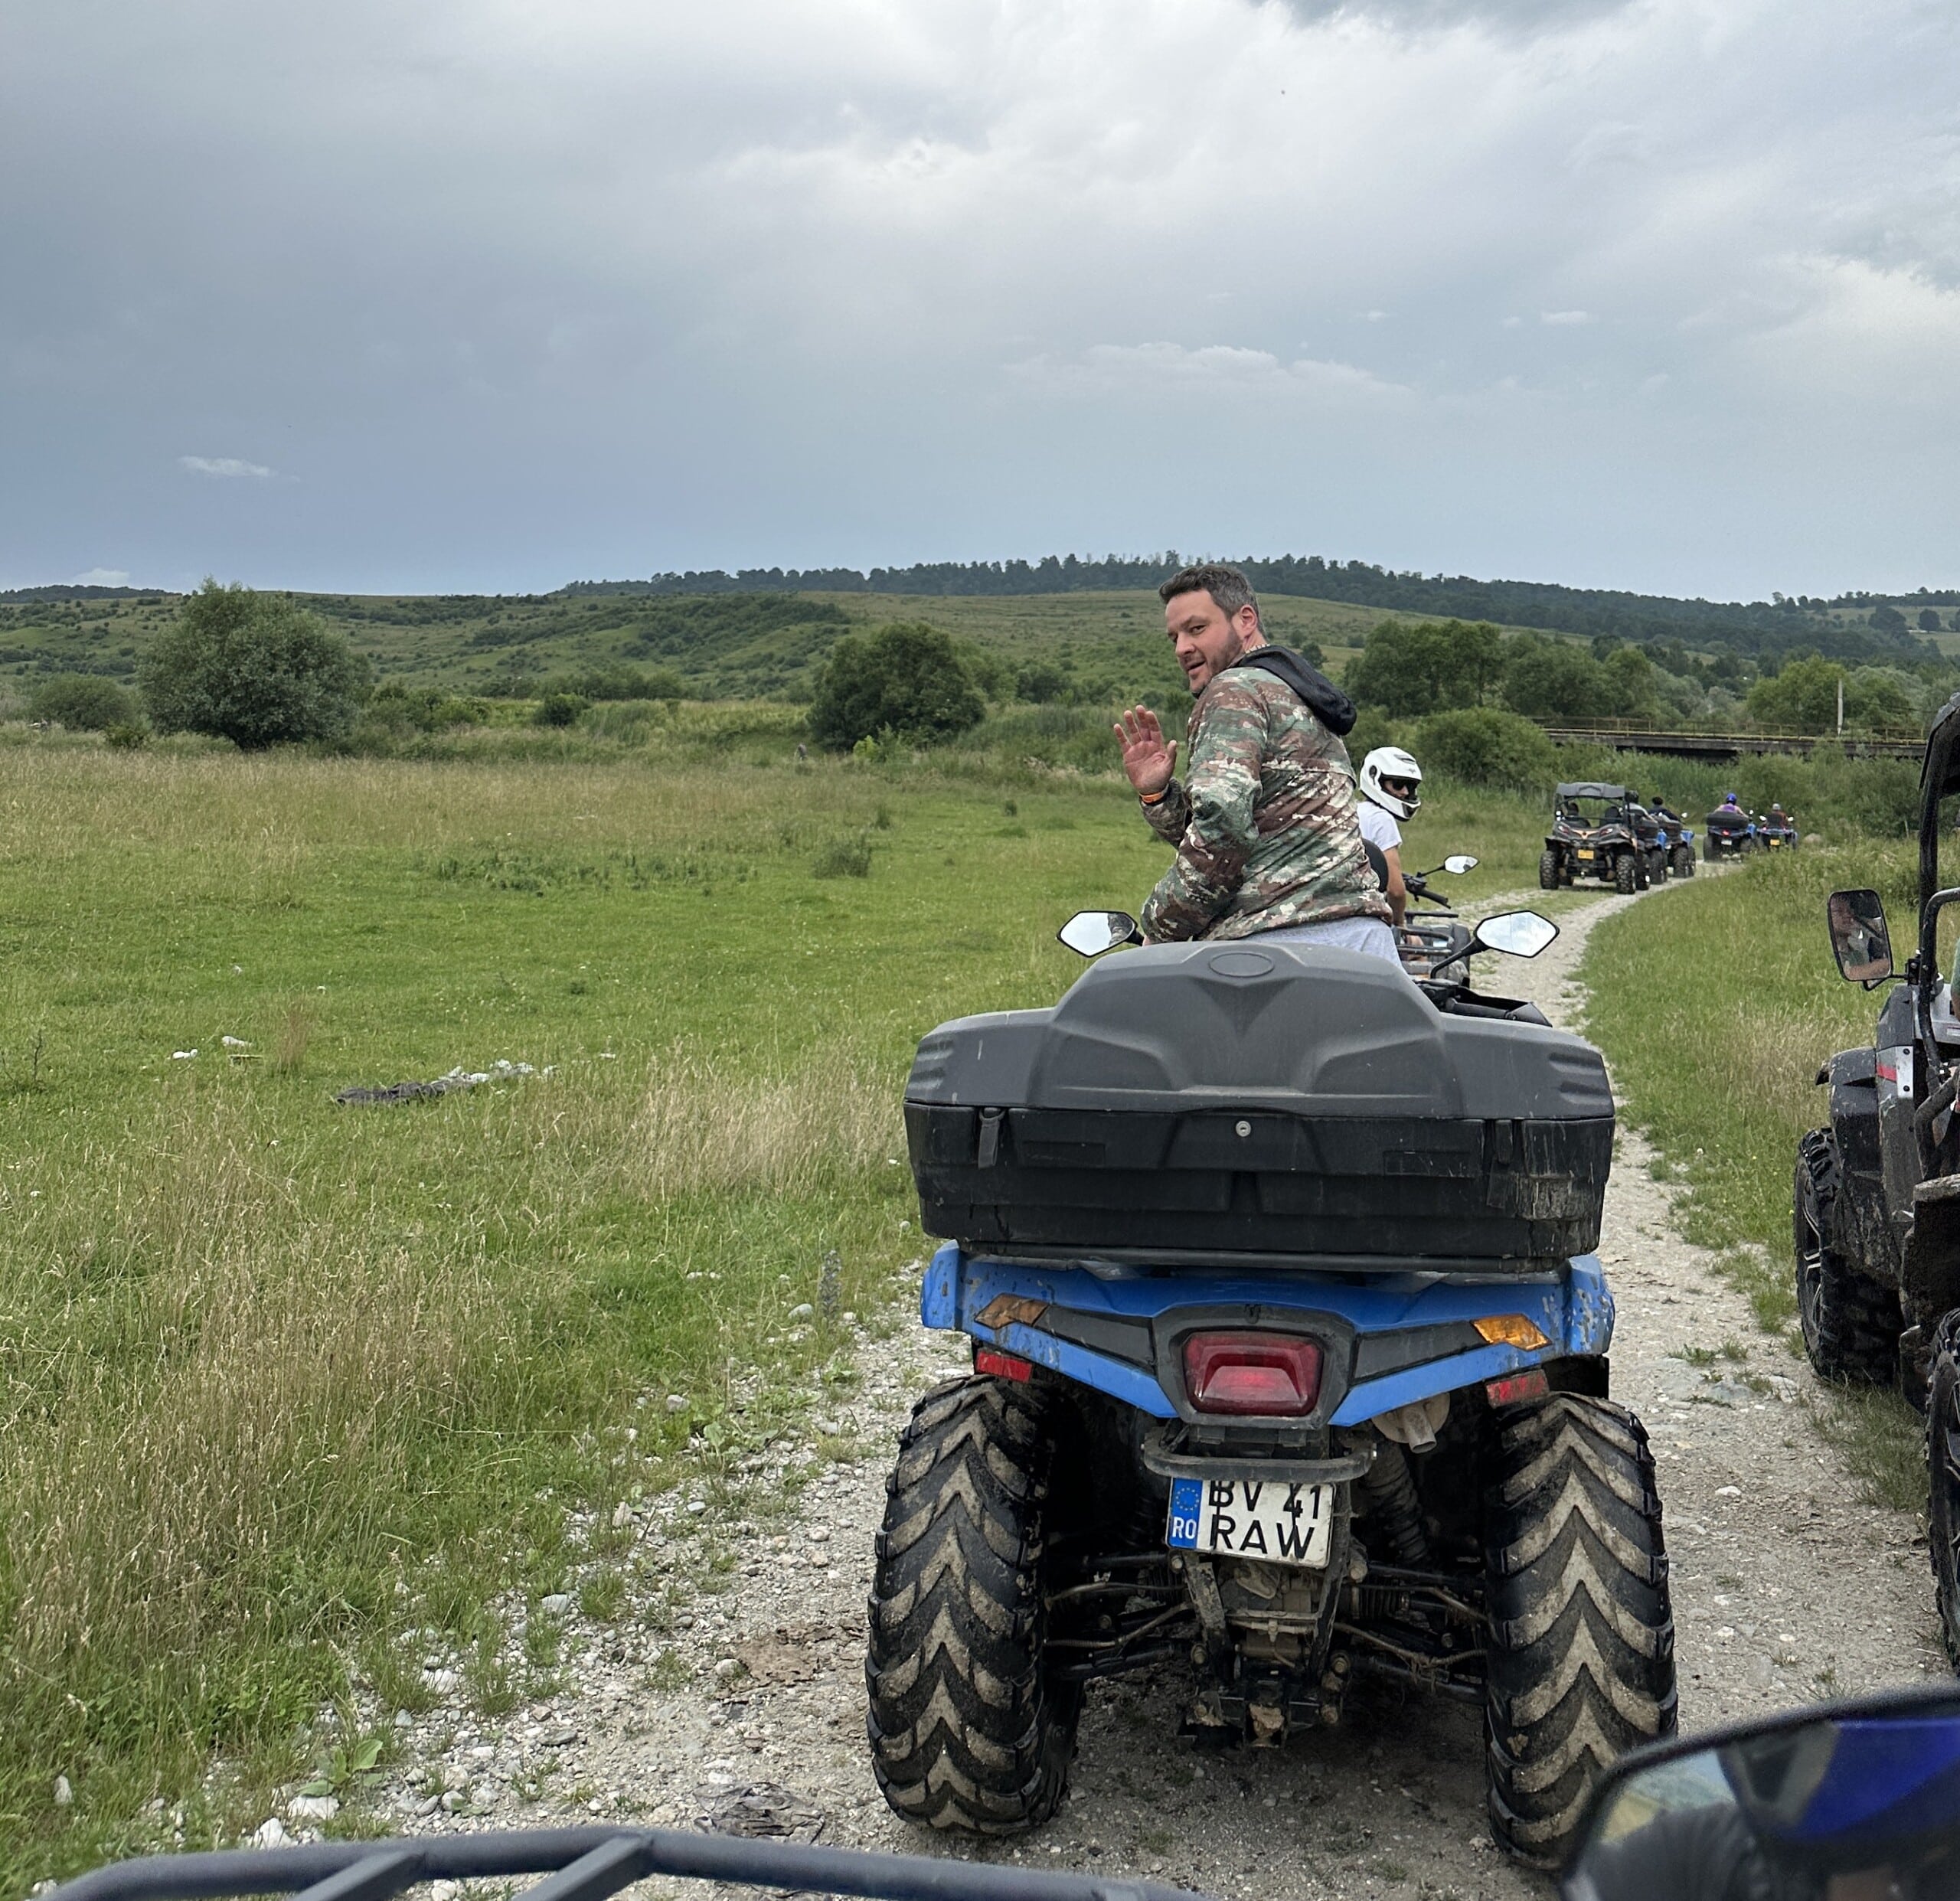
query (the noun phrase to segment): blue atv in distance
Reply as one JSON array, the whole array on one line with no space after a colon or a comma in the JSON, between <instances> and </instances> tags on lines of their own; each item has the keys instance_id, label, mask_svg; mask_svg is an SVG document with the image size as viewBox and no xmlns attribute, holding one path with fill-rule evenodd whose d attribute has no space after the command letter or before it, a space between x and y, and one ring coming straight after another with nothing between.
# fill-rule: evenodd
<instances>
[{"instance_id":1,"label":"blue atv in distance","mask_svg":"<svg viewBox=\"0 0 1960 1901\"><path fill-rule=\"evenodd\" d=\"M1177 1673L1188 1680L1188 1728L1262 1746L1338 1724L1352 1684L1366 1677L1461 1699L1484 1710L1491 1824L1498 1844L1540 1866L1556 1867L1576 1837L1592 1785L1619 1752L1674 1728L1673 1632L1655 1470L1640 1421L1608 1396L1613 1302L1596 1258L1615 1111L1599 1054L1524 1005L1331 948L1252 939L1149 946L1098 959L1055 1007L956 1020L922 1040L906 1093L908 1145L926 1230L946 1238L925 1275L923 1321L972 1337L975 1371L922 1399L901 1439L880 1539L869 1618L867 1731L879 1785L897 1814L926 1825L1004 1835L1043 1824L1061 1801L1087 1686L1120 1673ZM1557 933L1548 920L1522 912L1479 924L1471 947L1535 955ZM1062 941L1091 956L1137 941L1132 918L1099 911L1072 919Z\"/></svg>"},{"instance_id":2,"label":"blue atv in distance","mask_svg":"<svg viewBox=\"0 0 1960 1901\"><path fill-rule=\"evenodd\" d=\"M1660 828L1661 865L1662 876L1671 875L1677 878L1690 878L1695 874L1694 833L1681 815L1671 812L1658 796L1651 808L1651 815Z\"/></svg>"},{"instance_id":3,"label":"blue atv in distance","mask_svg":"<svg viewBox=\"0 0 1960 1901\"><path fill-rule=\"evenodd\" d=\"M1752 816L1736 804L1726 802L1708 814L1705 823L1703 858L1705 862L1715 862L1724 857L1752 855L1758 848L1757 825Z\"/></svg>"}]
</instances>

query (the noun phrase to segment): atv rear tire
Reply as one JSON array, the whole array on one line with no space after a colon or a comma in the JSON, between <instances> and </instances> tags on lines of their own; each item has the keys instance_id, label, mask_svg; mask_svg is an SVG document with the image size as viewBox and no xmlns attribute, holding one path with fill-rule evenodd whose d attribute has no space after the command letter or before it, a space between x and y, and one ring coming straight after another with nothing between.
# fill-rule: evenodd
<instances>
[{"instance_id":1,"label":"atv rear tire","mask_svg":"<svg viewBox=\"0 0 1960 1901\"><path fill-rule=\"evenodd\" d=\"M1695 859L1692 848L1686 844L1674 848L1672 857L1673 874L1678 879L1690 879L1695 875Z\"/></svg>"},{"instance_id":2,"label":"atv rear tire","mask_svg":"<svg viewBox=\"0 0 1960 1901\"><path fill-rule=\"evenodd\" d=\"M1486 1708L1487 1764L1491 1826L1498 1844L1540 1867L1557 1867L1571 1850L1592 1785L1621 1752L1673 1732L1677 1722L1674 1636L1661 1510L1645 1431L1631 1411L1605 1400L1563 1393L1497 1416L1493 1478L1484 1499L1484 1534L1490 1625Z\"/></svg>"},{"instance_id":3,"label":"atv rear tire","mask_svg":"<svg viewBox=\"0 0 1960 1901\"><path fill-rule=\"evenodd\" d=\"M1946 1315L1935 1334L1926 1409L1926 1446L1929 1485L1928 1539L1943 1642L1950 1666L1960 1673L1960 1311Z\"/></svg>"},{"instance_id":4,"label":"atv rear tire","mask_svg":"<svg viewBox=\"0 0 1960 1901\"><path fill-rule=\"evenodd\" d=\"M1808 1357L1820 1377L1836 1383L1892 1386L1897 1380L1903 1318L1896 1292L1866 1277L1851 1260L1829 1246L1832 1210L1842 1178L1839 1153L1829 1128L1811 1130L1800 1141L1793 1187L1793 1239L1798 1315Z\"/></svg>"},{"instance_id":5,"label":"atv rear tire","mask_svg":"<svg viewBox=\"0 0 1960 1901\"><path fill-rule=\"evenodd\" d=\"M1559 855L1554 850L1547 849L1542 852L1539 863L1538 880L1540 888L1546 890L1557 890L1560 881Z\"/></svg>"},{"instance_id":6,"label":"atv rear tire","mask_svg":"<svg viewBox=\"0 0 1960 1901\"><path fill-rule=\"evenodd\" d=\"M1635 854L1629 851L1618 854L1614 864L1614 881L1616 891L1623 896L1633 894L1640 884L1639 867Z\"/></svg>"},{"instance_id":7,"label":"atv rear tire","mask_svg":"<svg viewBox=\"0 0 1960 1901\"><path fill-rule=\"evenodd\" d=\"M1054 1681L1047 1671L1044 1518L1055 1449L1045 1406L1027 1385L973 1377L938 1388L920 1400L903 1434L880 1534L868 1615L867 1728L876 1779L890 1807L905 1820L996 1836L1036 1828L1051 1818L1064 1795L1082 1698L1080 1686Z\"/></svg>"}]
</instances>

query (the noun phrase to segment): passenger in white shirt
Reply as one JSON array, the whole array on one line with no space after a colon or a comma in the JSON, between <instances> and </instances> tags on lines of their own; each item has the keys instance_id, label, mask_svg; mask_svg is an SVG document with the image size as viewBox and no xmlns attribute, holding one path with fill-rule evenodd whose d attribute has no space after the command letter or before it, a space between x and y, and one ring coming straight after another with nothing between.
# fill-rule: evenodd
<instances>
[{"instance_id":1,"label":"passenger in white shirt","mask_svg":"<svg viewBox=\"0 0 1960 1901\"><path fill-rule=\"evenodd\" d=\"M1364 840L1380 849L1386 861L1388 875L1386 891L1396 928L1401 926L1406 917L1407 896L1400 857L1401 836L1399 821L1410 818L1419 807L1420 767L1411 755L1399 747L1377 748L1367 755L1360 772L1357 818Z\"/></svg>"}]
</instances>

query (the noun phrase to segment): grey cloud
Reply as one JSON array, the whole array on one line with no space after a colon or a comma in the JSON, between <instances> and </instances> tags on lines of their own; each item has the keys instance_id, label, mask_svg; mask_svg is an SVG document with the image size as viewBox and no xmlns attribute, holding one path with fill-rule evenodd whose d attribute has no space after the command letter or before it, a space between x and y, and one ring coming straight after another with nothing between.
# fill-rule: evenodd
<instances>
[{"instance_id":1,"label":"grey cloud","mask_svg":"<svg viewBox=\"0 0 1960 1901\"><path fill-rule=\"evenodd\" d=\"M1186 0L1167 8L1083 0L1059 10L728 0L711 9L577 0L550 8L237 0L17 9L0 95L0 587L86 569L103 550L146 582L220 573L292 585L516 587L671 567L876 561L1143 545L1291 546L1417 566L1747 593L1928 581L1960 495L1944 452L1960 397L1960 339L1943 287L1960 253L1949 137L1960 21L1926 0L1642 0L1636 5ZM1188 110L1187 73L1231 110Z\"/></svg>"},{"instance_id":2,"label":"grey cloud","mask_svg":"<svg viewBox=\"0 0 1960 1901\"><path fill-rule=\"evenodd\" d=\"M1522 35L1562 30L1627 9L1638 0L1279 0L1279 3L1306 24L1319 24L1341 19L1369 19L1404 31L1446 31L1468 25Z\"/></svg>"}]
</instances>

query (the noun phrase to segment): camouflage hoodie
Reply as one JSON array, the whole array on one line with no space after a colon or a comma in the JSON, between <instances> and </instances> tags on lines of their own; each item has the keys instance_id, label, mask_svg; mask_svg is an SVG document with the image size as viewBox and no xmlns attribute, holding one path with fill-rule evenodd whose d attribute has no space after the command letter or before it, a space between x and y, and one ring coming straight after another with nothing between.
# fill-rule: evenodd
<instances>
[{"instance_id":1,"label":"camouflage hoodie","mask_svg":"<svg viewBox=\"0 0 1960 1901\"><path fill-rule=\"evenodd\" d=\"M1366 857L1355 816L1354 772L1343 743L1275 673L1240 664L1220 671L1198 697L1187 738L1187 778L1143 812L1157 835L1176 848L1177 857L1145 904L1142 923L1152 941L1240 938L1266 930L1363 916L1390 921L1390 913Z\"/></svg>"}]
</instances>

